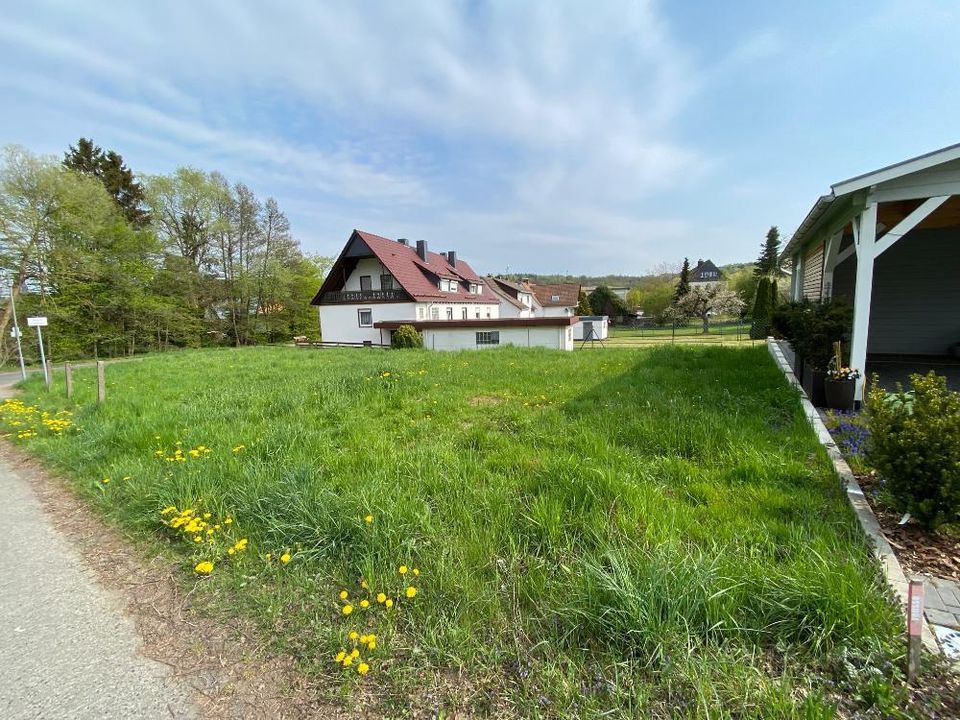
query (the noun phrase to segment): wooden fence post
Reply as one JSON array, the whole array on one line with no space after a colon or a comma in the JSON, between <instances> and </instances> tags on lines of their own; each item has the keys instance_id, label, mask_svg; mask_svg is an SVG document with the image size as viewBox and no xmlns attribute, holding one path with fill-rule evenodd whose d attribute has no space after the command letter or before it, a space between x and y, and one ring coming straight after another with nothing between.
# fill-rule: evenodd
<instances>
[{"instance_id":1,"label":"wooden fence post","mask_svg":"<svg viewBox=\"0 0 960 720\"><path fill-rule=\"evenodd\" d=\"M71 363L67 362L65 364L65 379L66 395L68 399L72 398L73 392L73 380L72 371L73 369Z\"/></svg>"},{"instance_id":2,"label":"wooden fence post","mask_svg":"<svg viewBox=\"0 0 960 720\"><path fill-rule=\"evenodd\" d=\"M97 361L96 365L97 371L97 400L98 404L102 404L105 399L105 388L104 365L104 361Z\"/></svg>"}]
</instances>

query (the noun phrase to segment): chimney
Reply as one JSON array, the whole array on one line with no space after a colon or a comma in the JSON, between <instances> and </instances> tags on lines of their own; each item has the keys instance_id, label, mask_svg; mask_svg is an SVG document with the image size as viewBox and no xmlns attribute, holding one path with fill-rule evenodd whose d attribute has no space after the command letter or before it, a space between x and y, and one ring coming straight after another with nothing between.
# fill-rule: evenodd
<instances>
[{"instance_id":1,"label":"chimney","mask_svg":"<svg viewBox=\"0 0 960 720\"><path fill-rule=\"evenodd\" d=\"M402 245L407 246L409 241L405 238L398 238L397 242Z\"/></svg>"},{"instance_id":2,"label":"chimney","mask_svg":"<svg viewBox=\"0 0 960 720\"><path fill-rule=\"evenodd\" d=\"M416 240L416 251L421 260L428 263L428 246L426 241L422 240Z\"/></svg>"},{"instance_id":3,"label":"chimney","mask_svg":"<svg viewBox=\"0 0 960 720\"><path fill-rule=\"evenodd\" d=\"M456 267L456 251L450 250L447 254L447 258L448 262L452 267Z\"/></svg>"},{"instance_id":4,"label":"chimney","mask_svg":"<svg viewBox=\"0 0 960 720\"><path fill-rule=\"evenodd\" d=\"M529 278L522 278L521 281L522 284L527 285L531 282L530 281Z\"/></svg>"}]
</instances>

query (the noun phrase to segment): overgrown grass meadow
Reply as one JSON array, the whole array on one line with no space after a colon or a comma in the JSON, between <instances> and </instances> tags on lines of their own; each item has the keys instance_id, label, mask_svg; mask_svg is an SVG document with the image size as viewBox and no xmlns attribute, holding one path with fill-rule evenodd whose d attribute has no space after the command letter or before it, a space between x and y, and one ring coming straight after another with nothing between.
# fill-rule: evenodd
<instances>
[{"instance_id":1,"label":"overgrown grass meadow","mask_svg":"<svg viewBox=\"0 0 960 720\"><path fill-rule=\"evenodd\" d=\"M29 380L22 400L46 411L70 410L73 426L18 441L59 468L109 519L173 557L208 608L252 618L281 650L346 697L359 691L377 699L382 714L400 715L414 705L435 711L465 703L473 715L541 717L833 717L836 705L883 711L894 693L900 620L827 462L800 412L798 401L762 348L676 347L565 353L507 348L463 353L262 348L172 354L107 366L107 403L96 407L94 369L76 370L76 397L66 401L60 374L50 395L38 379ZM190 534L168 525L186 509L199 521ZM361 653L351 666L341 661L355 645ZM212 560L210 575L197 575L194 567Z\"/></svg>"}]
</instances>

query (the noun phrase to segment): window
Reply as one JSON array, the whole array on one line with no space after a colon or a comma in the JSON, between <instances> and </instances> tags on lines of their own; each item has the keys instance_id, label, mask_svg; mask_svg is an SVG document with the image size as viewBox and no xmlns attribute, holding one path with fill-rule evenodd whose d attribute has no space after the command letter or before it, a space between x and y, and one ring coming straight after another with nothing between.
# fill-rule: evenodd
<instances>
[{"instance_id":1,"label":"window","mask_svg":"<svg viewBox=\"0 0 960 720\"><path fill-rule=\"evenodd\" d=\"M390 290L394 289L393 276L389 274L382 274L380 277L380 286L382 290Z\"/></svg>"},{"instance_id":2,"label":"window","mask_svg":"<svg viewBox=\"0 0 960 720\"><path fill-rule=\"evenodd\" d=\"M465 306L462 309L462 319L466 320L468 317L468 310Z\"/></svg>"},{"instance_id":3,"label":"window","mask_svg":"<svg viewBox=\"0 0 960 720\"><path fill-rule=\"evenodd\" d=\"M458 292L459 285L457 281L453 280L448 280L448 291L454 293Z\"/></svg>"},{"instance_id":4,"label":"window","mask_svg":"<svg viewBox=\"0 0 960 720\"><path fill-rule=\"evenodd\" d=\"M477 308L475 315L476 319L480 319L481 315L479 308L478 310Z\"/></svg>"},{"instance_id":5,"label":"window","mask_svg":"<svg viewBox=\"0 0 960 720\"><path fill-rule=\"evenodd\" d=\"M482 294L482 285L478 283L470 283L469 288L469 292L473 294Z\"/></svg>"},{"instance_id":6,"label":"window","mask_svg":"<svg viewBox=\"0 0 960 720\"><path fill-rule=\"evenodd\" d=\"M487 309L486 312L486 317L487 319L491 318L491 313L490 309Z\"/></svg>"},{"instance_id":7,"label":"window","mask_svg":"<svg viewBox=\"0 0 960 720\"><path fill-rule=\"evenodd\" d=\"M431 307L431 320L439 320L439 308L435 307Z\"/></svg>"},{"instance_id":8,"label":"window","mask_svg":"<svg viewBox=\"0 0 960 720\"><path fill-rule=\"evenodd\" d=\"M556 294L555 294L551 296L551 300L552 302L556 302L560 301L560 295Z\"/></svg>"},{"instance_id":9,"label":"window","mask_svg":"<svg viewBox=\"0 0 960 720\"><path fill-rule=\"evenodd\" d=\"M360 327L372 327L373 323L372 314L372 309L358 309L358 323Z\"/></svg>"},{"instance_id":10,"label":"window","mask_svg":"<svg viewBox=\"0 0 960 720\"><path fill-rule=\"evenodd\" d=\"M372 290L372 277L368 275L363 275L365 276L360 276L360 287L361 291L368 291Z\"/></svg>"},{"instance_id":11,"label":"window","mask_svg":"<svg viewBox=\"0 0 960 720\"><path fill-rule=\"evenodd\" d=\"M422 306L418 306L417 311L417 316L419 320L420 320L424 319L425 311L423 307Z\"/></svg>"},{"instance_id":12,"label":"window","mask_svg":"<svg viewBox=\"0 0 960 720\"><path fill-rule=\"evenodd\" d=\"M499 331L478 331L476 334L476 343L478 346L485 345L499 345Z\"/></svg>"},{"instance_id":13,"label":"window","mask_svg":"<svg viewBox=\"0 0 960 720\"><path fill-rule=\"evenodd\" d=\"M453 320L453 308L451 307L447 307L446 310L446 319L449 320Z\"/></svg>"}]
</instances>

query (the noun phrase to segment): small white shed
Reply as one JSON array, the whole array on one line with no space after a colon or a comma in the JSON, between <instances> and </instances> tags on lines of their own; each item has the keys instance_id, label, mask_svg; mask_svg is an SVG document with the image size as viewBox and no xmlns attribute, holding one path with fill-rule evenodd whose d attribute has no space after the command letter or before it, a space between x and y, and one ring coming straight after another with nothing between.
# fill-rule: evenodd
<instances>
[{"instance_id":1,"label":"small white shed","mask_svg":"<svg viewBox=\"0 0 960 720\"><path fill-rule=\"evenodd\" d=\"M424 348L438 350L483 349L510 345L518 347L540 347L567 351L575 349L573 328L577 317L541 317L537 318L507 318L418 321L387 321L375 323L376 328L391 332L403 324L412 325L423 334Z\"/></svg>"},{"instance_id":2,"label":"small white shed","mask_svg":"<svg viewBox=\"0 0 960 720\"><path fill-rule=\"evenodd\" d=\"M605 340L608 336L608 329L609 325L608 316L580 316L576 318L577 322L574 326L573 335L575 341L588 341Z\"/></svg>"}]
</instances>

